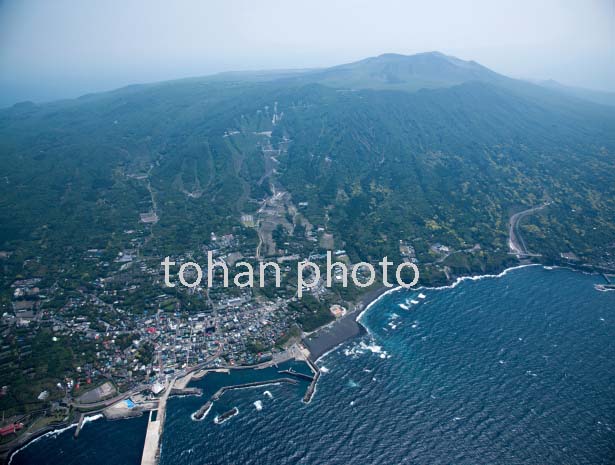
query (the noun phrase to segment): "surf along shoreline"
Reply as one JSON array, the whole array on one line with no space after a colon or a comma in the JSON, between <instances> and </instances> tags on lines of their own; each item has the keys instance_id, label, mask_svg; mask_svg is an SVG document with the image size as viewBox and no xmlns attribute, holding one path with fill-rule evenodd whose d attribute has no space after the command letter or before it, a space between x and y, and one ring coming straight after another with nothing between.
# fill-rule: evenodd
<instances>
[{"instance_id":1,"label":"surf along shoreline","mask_svg":"<svg viewBox=\"0 0 615 465\"><path fill-rule=\"evenodd\" d=\"M361 320L367 311L385 296L404 289L401 285L389 288L384 286L369 291L362 296L354 309L339 319L316 330L301 341L310 353L310 360L315 363L337 349L345 342L355 337L369 333L369 329ZM539 266L548 266L555 268L567 269L589 274L600 273L593 267L589 268L581 266L546 265L539 263L527 263L506 268L498 274L467 275L458 277L450 284L439 286L421 286L408 289L415 292L452 289L465 281L475 281L491 278L501 278L511 271L528 267ZM4 457L0 457L0 463L10 464L14 455L34 442L46 436L55 435L76 426L77 422L68 422L40 430L22 442L14 445ZM236 369L255 369L256 365L232 367ZM91 417L88 421L93 421L98 418Z\"/></svg>"},{"instance_id":2,"label":"surf along shoreline","mask_svg":"<svg viewBox=\"0 0 615 465\"><path fill-rule=\"evenodd\" d=\"M340 318L325 326L318 329L302 340L303 345L309 350L311 359L316 362L325 355L333 350L346 341L355 337L366 333L366 329L359 321L360 315L374 303L380 299L383 295L396 289L383 286L379 288L369 291L360 298L359 302L352 311L350 311Z\"/></svg>"},{"instance_id":3,"label":"surf along shoreline","mask_svg":"<svg viewBox=\"0 0 615 465\"><path fill-rule=\"evenodd\" d=\"M5 455L0 458L0 462L9 465L11 464L14 456L20 451L32 444L46 437L50 437L56 436L64 432L75 428L79 425L79 421L63 421L40 429L30 434L7 450ZM83 425L103 418L103 415L99 413L93 413L84 417Z\"/></svg>"},{"instance_id":4,"label":"surf along shoreline","mask_svg":"<svg viewBox=\"0 0 615 465\"><path fill-rule=\"evenodd\" d=\"M401 286L391 287L383 287L368 292L362 296L356 307L341 318L317 330L302 340L302 342L310 352L311 359L317 362L348 340L370 332L368 327L360 321L365 313L385 296L406 289ZM513 266L505 269L497 274L468 275L457 277L451 284L440 286L421 286L407 289L414 292L451 289L466 281L475 281L490 278L501 278L511 271L532 266L544 266L538 263L531 263Z\"/></svg>"}]
</instances>

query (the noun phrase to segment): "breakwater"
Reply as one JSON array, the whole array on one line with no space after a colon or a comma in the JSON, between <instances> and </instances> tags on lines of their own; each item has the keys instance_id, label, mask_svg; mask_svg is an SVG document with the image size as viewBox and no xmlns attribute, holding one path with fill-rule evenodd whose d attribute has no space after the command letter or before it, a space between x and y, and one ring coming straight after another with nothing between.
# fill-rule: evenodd
<instances>
[{"instance_id":1,"label":"breakwater","mask_svg":"<svg viewBox=\"0 0 615 465\"><path fill-rule=\"evenodd\" d=\"M420 463L570 463L612 463L613 451L612 432L607 428L614 422L615 403L610 392L614 367L612 311L615 292L597 292L593 286L605 280L600 276L574 273L569 270L529 267L514 270L499 278L465 280L452 288L422 290L428 296L418 304L410 304L415 295L401 291L388 294L363 316L362 321L373 334L348 343L316 363L323 372L314 404L302 404L285 384L264 394L266 387L236 391L234 404L249 421L231 421L222 428L214 427L212 411L204 425L189 418L223 383L232 384L284 376L272 368L264 372L229 369L229 374L214 373L204 384L204 398L188 397L175 399L167 412L168 420L162 439L160 465L200 465L224 462L293 465L299 454L314 463L328 463L338 456L347 465L371 463L401 463L409 457ZM50 435L32 443L13 457L12 465L43 463L70 465L83 464L138 463L148 418L144 417L117 422L98 421L84 427L77 442L73 438L73 430ZM252 402L261 398L264 411L255 411ZM597 387L590 394L577 383ZM353 440L341 440L347 431L352 431ZM291 439L294 453L288 453Z\"/></svg>"},{"instance_id":2,"label":"breakwater","mask_svg":"<svg viewBox=\"0 0 615 465\"><path fill-rule=\"evenodd\" d=\"M197 395L202 395L202 389L194 387L188 387L184 388L173 388L170 393L170 396Z\"/></svg>"},{"instance_id":3,"label":"breakwater","mask_svg":"<svg viewBox=\"0 0 615 465\"><path fill-rule=\"evenodd\" d=\"M291 368L287 370L282 370L277 373L284 374L286 374L297 378L309 381L313 381L314 377L314 376L309 375L295 371Z\"/></svg>"},{"instance_id":4,"label":"breakwater","mask_svg":"<svg viewBox=\"0 0 615 465\"><path fill-rule=\"evenodd\" d=\"M295 385L299 382L294 379L288 378L277 378L277 379L258 381L229 386L225 386L216 391L212 396L198 411L193 414L193 418L196 420L201 420L210 409L213 402L219 400L224 393L231 390L242 389L274 384L286 383Z\"/></svg>"},{"instance_id":5,"label":"breakwater","mask_svg":"<svg viewBox=\"0 0 615 465\"><path fill-rule=\"evenodd\" d=\"M316 386L321 373L319 368L315 364L308 356L305 360L308 365L312 371L314 375L312 378L311 382L307 389L303 399L303 403L309 403L314 395Z\"/></svg>"}]
</instances>

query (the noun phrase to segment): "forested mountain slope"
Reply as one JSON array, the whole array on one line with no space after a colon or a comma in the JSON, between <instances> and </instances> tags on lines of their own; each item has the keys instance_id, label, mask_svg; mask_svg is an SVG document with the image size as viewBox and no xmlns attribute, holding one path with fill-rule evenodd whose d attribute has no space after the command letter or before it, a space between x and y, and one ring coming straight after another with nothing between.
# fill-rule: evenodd
<instances>
[{"instance_id":1,"label":"forested mountain slope","mask_svg":"<svg viewBox=\"0 0 615 465\"><path fill-rule=\"evenodd\" d=\"M306 201L305 217L334 234L336 247L345 248L355 260L398 255L399 240L411 241L425 258L432 243L443 243L458 251L479 244L483 251L477 263L450 263L462 267L497 267L511 259L507 254L507 220L514 210L552 200L552 206L528 221L525 231L530 248L553 260L563 252L572 252L591 262L604 264L611 259L615 240L615 112L609 107L583 102L542 88L501 76L479 65L436 54L435 63L386 57L297 76L247 81L203 78L140 86L44 105L20 104L0 112L0 249L13 253L5 266L7 283L16 276L29 258L45 256L44 264L63 270L62 257L89 249L104 249L112 256L123 246L122 232L138 226L141 214L156 208L159 221L152 226L153 236L146 244L161 255L207 242L211 232L229 232L239 227L240 214L253 212L270 190L259 133L270 130L273 145L288 137L288 151L279 155L276 178L297 203ZM395 88L402 80L406 90L333 88L323 77L336 76L355 83L388 74ZM441 73L439 88L407 91ZM256 240L253 232L245 230L245 240Z\"/></svg>"}]
</instances>

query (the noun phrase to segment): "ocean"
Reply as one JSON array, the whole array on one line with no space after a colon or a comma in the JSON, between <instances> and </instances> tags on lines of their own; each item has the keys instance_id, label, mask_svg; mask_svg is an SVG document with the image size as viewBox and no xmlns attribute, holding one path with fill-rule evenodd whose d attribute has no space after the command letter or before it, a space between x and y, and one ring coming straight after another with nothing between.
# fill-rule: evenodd
<instances>
[{"instance_id":1,"label":"ocean","mask_svg":"<svg viewBox=\"0 0 615 465\"><path fill-rule=\"evenodd\" d=\"M268 386L227 392L202 421L192 421L191 416L206 400L197 396L170 399L162 444L161 465L192 464L475 464L615 464L615 292L600 292L593 287L603 278L569 270L534 266L510 270L500 277L461 281L452 288L392 292L383 296L364 313L361 320L369 333L348 341L319 360L323 373L311 403L301 402L307 383ZM12 464L139 464L145 429L145 418L109 422L101 419L87 423L76 441L71 430L37 440L12 457ZM222 385L278 377L276 370L241 370L229 374L212 374L195 383L210 393ZM220 425L212 423L215 415L237 406L239 414Z\"/></svg>"}]
</instances>

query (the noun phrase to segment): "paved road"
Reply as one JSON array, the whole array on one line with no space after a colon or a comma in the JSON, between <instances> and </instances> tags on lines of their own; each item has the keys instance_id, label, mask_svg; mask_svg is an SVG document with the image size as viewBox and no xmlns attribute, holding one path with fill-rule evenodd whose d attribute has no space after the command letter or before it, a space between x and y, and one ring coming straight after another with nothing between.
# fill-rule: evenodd
<instances>
[{"instance_id":1,"label":"paved road","mask_svg":"<svg viewBox=\"0 0 615 465\"><path fill-rule=\"evenodd\" d=\"M137 386L137 387L108 399L96 402L90 403L81 403L76 401L72 401L71 404L74 408L90 409L95 408L103 408L111 405L122 400L142 391L149 388L149 384L141 384Z\"/></svg>"},{"instance_id":2,"label":"paved road","mask_svg":"<svg viewBox=\"0 0 615 465\"><path fill-rule=\"evenodd\" d=\"M551 202L547 202L543 204L517 213L511 216L509 224L509 245L510 253L517 255L518 257L527 256L541 256L538 254L533 254L529 252L525 243L519 231L519 224L522 219L548 206Z\"/></svg>"}]
</instances>

